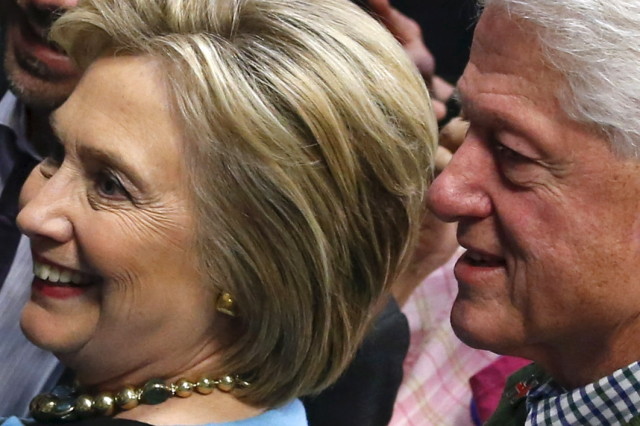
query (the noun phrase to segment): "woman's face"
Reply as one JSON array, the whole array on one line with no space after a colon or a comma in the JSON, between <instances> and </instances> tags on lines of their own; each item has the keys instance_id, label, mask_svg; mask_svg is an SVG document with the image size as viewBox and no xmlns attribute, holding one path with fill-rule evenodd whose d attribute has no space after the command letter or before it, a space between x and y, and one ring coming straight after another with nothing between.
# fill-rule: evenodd
<instances>
[{"instance_id":1,"label":"woman's face","mask_svg":"<svg viewBox=\"0 0 640 426\"><path fill-rule=\"evenodd\" d=\"M18 224L31 241L35 267L31 298L24 308L21 324L25 333L36 345L54 352L88 382L109 381L122 374L140 375L141 380L153 375L165 376L182 371L215 349L213 292L206 287L197 271L197 257L193 244L194 223L187 181L181 134L171 112L166 91L161 82L157 63L146 57L101 58L89 69L68 101L52 115L52 124L60 140L60 148L33 170L23 189Z\"/></svg>"}]
</instances>

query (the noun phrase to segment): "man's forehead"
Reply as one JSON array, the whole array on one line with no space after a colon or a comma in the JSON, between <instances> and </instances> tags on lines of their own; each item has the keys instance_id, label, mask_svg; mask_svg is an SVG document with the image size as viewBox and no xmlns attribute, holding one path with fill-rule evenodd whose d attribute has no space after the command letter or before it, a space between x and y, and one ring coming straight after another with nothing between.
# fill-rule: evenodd
<instances>
[{"instance_id":1,"label":"man's forehead","mask_svg":"<svg viewBox=\"0 0 640 426\"><path fill-rule=\"evenodd\" d=\"M485 9L475 30L471 54L471 61L475 57L482 56L487 65L498 66L505 61L522 64L525 70L534 63L542 63L542 58L538 35L538 29L532 24L520 18L497 6L490 6Z\"/></svg>"},{"instance_id":2,"label":"man's forehead","mask_svg":"<svg viewBox=\"0 0 640 426\"><path fill-rule=\"evenodd\" d=\"M497 99L510 97L512 103L517 97L523 102L539 106L554 107L557 102L556 95L562 91L564 79L559 72L546 64L538 41L536 28L531 24L515 17L502 9L491 5L483 14L475 34L469 63L458 85L459 96L465 109L470 108L473 101L479 101L479 96L491 93L491 105Z\"/></svg>"}]
</instances>

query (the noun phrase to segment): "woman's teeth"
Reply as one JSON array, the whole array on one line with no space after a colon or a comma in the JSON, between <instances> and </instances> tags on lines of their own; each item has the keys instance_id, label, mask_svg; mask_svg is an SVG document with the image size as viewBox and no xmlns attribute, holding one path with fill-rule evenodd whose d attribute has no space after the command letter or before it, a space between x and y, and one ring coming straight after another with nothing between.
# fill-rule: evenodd
<instances>
[{"instance_id":1,"label":"woman's teeth","mask_svg":"<svg viewBox=\"0 0 640 426\"><path fill-rule=\"evenodd\" d=\"M33 271L35 276L42 280L49 281L53 283L76 285L81 285L89 283L89 276L79 272L60 267L55 266L34 261Z\"/></svg>"}]
</instances>

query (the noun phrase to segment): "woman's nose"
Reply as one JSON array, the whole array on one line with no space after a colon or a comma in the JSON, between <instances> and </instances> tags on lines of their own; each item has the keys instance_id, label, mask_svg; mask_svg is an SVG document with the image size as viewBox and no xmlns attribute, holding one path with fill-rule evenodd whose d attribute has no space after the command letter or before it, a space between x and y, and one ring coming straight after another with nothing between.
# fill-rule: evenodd
<instances>
[{"instance_id":1,"label":"woman's nose","mask_svg":"<svg viewBox=\"0 0 640 426\"><path fill-rule=\"evenodd\" d=\"M491 153L478 141L466 140L455 153L450 163L432 184L428 192L428 202L431 209L441 220L452 222L459 221L464 218L482 218L491 214L492 208L491 200L486 190L486 184L491 177L490 170L492 166Z\"/></svg>"},{"instance_id":2,"label":"woman's nose","mask_svg":"<svg viewBox=\"0 0 640 426\"><path fill-rule=\"evenodd\" d=\"M70 240L73 235L73 228L69 216L71 207L70 182L58 173L49 178L45 178L36 166L26 181L20 195L20 202L21 208L16 219L17 224L21 231L31 239L43 239L62 244Z\"/></svg>"}]
</instances>

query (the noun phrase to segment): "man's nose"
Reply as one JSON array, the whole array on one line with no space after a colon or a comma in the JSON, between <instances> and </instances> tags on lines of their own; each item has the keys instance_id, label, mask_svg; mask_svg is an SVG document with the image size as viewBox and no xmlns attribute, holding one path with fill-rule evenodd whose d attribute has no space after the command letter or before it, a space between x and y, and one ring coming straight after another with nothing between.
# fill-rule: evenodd
<instances>
[{"instance_id":1,"label":"man's nose","mask_svg":"<svg viewBox=\"0 0 640 426\"><path fill-rule=\"evenodd\" d=\"M492 214L492 200L486 190L486 185L491 177L491 171L494 166L491 154L487 148L479 141L468 137L454 155L450 163L432 184L428 192L428 202L431 209L441 220L452 222L459 221L464 218L482 218Z\"/></svg>"}]
</instances>

